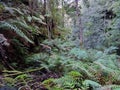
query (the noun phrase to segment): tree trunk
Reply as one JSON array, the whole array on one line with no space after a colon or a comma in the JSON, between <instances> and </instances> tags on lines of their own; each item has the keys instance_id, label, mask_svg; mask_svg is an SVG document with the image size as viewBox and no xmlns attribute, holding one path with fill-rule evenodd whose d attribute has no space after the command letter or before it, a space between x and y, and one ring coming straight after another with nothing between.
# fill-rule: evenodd
<instances>
[{"instance_id":1,"label":"tree trunk","mask_svg":"<svg viewBox=\"0 0 120 90\"><path fill-rule=\"evenodd\" d=\"M64 0L60 1L62 2L62 9L61 7L62 11L62 26L64 29Z\"/></svg>"},{"instance_id":2,"label":"tree trunk","mask_svg":"<svg viewBox=\"0 0 120 90\"><path fill-rule=\"evenodd\" d=\"M50 41L52 36L51 29L52 31L51 26L51 17L46 17L47 28L48 32L48 38ZM44 0L46 3L46 14L51 15L51 5L50 7L51 1L50 0L46 0L48 1Z\"/></svg>"},{"instance_id":3,"label":"tree trunk","mask_svg":"<svg viewBox=\"0 0 120 90\"><path fill-rule=\"evenodd\" d=\"M80 47L83 47L83 34L82 23L81 16L80 18L81 13L78 6L78 0L75 0L76 12L76 27L79 28L79 35L78 36L80 40Z\"/></svg>"},{"instance_id":4,"label":"tree trunk","mask_svg":"<svg viewBox=\"0 0 120 90\"><path fill-rule=\"evenodd\" d=\"M36 11L38 7L39 3L38 4L38 0L29 0L29 6L31 11L31 15L33 15L34 11Z\"/></svg>"}]
</instances>

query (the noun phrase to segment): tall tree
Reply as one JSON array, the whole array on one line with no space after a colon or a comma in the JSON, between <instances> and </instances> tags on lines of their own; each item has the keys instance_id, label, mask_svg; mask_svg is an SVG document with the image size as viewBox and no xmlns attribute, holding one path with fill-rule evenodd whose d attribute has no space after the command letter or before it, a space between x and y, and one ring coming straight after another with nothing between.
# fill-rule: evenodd
<instances>
[{"instance_id":1,"label":"tall tree","mask_svg":"<svg viewBox=\"0 0 120 90\"><path fill-rule=\"evenodd\" d=\"M76 12L76 26L79 30L78 29L79 35L78 36L80 40L80 46L83 47L83 33L82 24L81 15L80 17L81 13L78 5L79 1L80 0L75 0Z\"/></svg>"}]
</instances>

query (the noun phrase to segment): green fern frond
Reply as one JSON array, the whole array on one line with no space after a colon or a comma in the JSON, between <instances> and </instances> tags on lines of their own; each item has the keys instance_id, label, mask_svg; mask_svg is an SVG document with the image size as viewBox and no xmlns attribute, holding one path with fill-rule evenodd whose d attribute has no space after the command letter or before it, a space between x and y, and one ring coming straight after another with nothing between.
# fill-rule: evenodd
<instances>
[{"instance_id":1,"label":"green fern frond","mask_svg":"<svg viewBox=\"0 0 120 90\"><path fill-rule=\"evenodd\" d=\"M99 88L94 89L96 90L120 90L120 85L106 85Z\"/></svg>"},{"instance_id":2,"label":"green fern frond","mask_svg":"<svg viewBox=\"0 0 120 90\"><path fill-rule=\"evenodd\" d=\"M1 22L0 23L0 28L5 29L9 29L14 31L15 33L16 31L16 35L17 34L26 40L31 43L33 43L33 41L28 38L21 30L17 27L16 26L4 21L3 21Z\"/></svg>"},{"instance_id":3,"label":"green fern frond","mask_svg":"<svg viewBox=\"0 0 120 90\"><path fill-rule=\"evenodd\" d=\"M21 15L24 15L24 13L23 13L17 8L9 7L5 6L5 10L8 11L9 11L9 13L13 15L15 12L16 12Z\"/></svg>"},{"instance_id":4,"label":"green fern frond","mask_svg":"<svg viewBox=\"0 0 120 90\"><path fill-rule=\"evenodd\" d=\"M87 87L92 87L93 89L94 90L96 88L101 87L102 86L98 83L94 81L90 80L85 80L83 83L84 86Z\"/></svg>"},{"instance_id":5,"label":"green fern frond","mask_svg":"<svg viewBox=\"0 0 120 90\"><path fill-rule=\"evenodd\" d=\"M71 54L78 58L79 59L87 60L88 59L88 55L86 51L84 50L82 50L78 48L74 48L70 51L70 55Z\"/></svg>"},{"instance_id":6,"label":"green fern frond","mask_svg":"<svg viewBox=\"0 0 120 90\"><path fill-rule=\"evenodd\" d=\"M71 70L76 70L80 72L82 74L87 76L88 77L93 77L92 73L89 71L89 65L85 64L80 61L76 62L77 61L70 61L70 63L71 64L67 65L67 67L73 69Z\"/></svg>"},{"instance_id":7,"label":"green fern frond","mask_svg":"<svg viewBox=\"0 0 120 90\"><path fill-rule=\"evenodd\" d=\"M46 23L42 21L42 19L35 16L33 16L32 19L37 22L41 24L47 25L46 24Z\"/></svg>"},{"instance_id":8,"label":"green fern frond","mask_svg":"<svg viewBox=\"0 0 120 90\"><path fill-rule=\"evenodd\" d=\"M34 54L26 57L28 58L25 59L26 63L27 63L35 61L38 62L42 62L42 60L46 59L48 57L47 54L40 53L36 53L38 54Z\"/></svg>"},{"instance_id":9,"label":"green fern frond","mask_svg":"<svg viewBox=\"0 0 120 90\"><path fill-rule=\"evenodd\" d=\"M24 29L24 31L28 32L29 31L29 32L32 32L33 34L41 34L41 31L37 29L36 27L27 24L27 22L24 19L20 20L21 18L18 18L18 20L11 20L10 22L18 27L20 27L21 29ZM22 27L22 28L21 28Z\"/></svg>"},{"instance_id":10,"label":"green fern frond","mask_svg":"<svg viewBox=\"0 0 120 90\"><path fill-rule=\"evenodd\" d=\"M64 87L62 88L66 89L70 88L68 89L73 88L74 88L76 84L76 81L70 76L66 76L62 77L58 79L53 80L56 82L54 83L57 83L60 87Z\"/></svg>"},{"instance_id":11,"label":"green fern frond","mask_svg":"<svg viewBox=\"0 0 120 90\"><path fill-rule=\"evenodd\" d=\"M76 71L72 71L67 74L75 79L79 79L77 78L83 77L82 74Z\"/></svg>"},{"instance_id":12,"label":"green fern frond","mask_svg":"<svg viewBox=\"0 0 120 90\"><path fill-rule=\"evenodd\" d=\"M23 26L21 27L29 30L32 28L29 26L28 26L25 20L19 21L21 20L12 20L11 22L17 26Z\"/></svg>"},{"instance_id":13,"label":"green fern frond","mask_svg":"<svg viewBox=\"0 0 120 90\"><path fill-rule=\"evenodd\" d=\"M113 86L112 86L111 90L120 90L120 85L115 85Z\"/></svg>"}]
</instances>

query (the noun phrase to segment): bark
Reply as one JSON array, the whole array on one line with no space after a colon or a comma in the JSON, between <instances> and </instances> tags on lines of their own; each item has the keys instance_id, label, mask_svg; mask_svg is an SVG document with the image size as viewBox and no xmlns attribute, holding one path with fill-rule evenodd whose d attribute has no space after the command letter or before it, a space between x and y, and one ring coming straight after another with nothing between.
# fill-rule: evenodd
<instances>
[{"instance_id":1,"label":"bark","mask_svg":"<svg viewBox=\"0 0 120 90\"><path fill-rule=\"evenodd\" d=\"M47 28L48 32L48 38L50 41L52 36L51 33L51 29L52 31L51 26L51 17L46 17ZM51 14L51 9L50 4L51 4L50 0L46 0L48 1L45 0L46 3L46 14L52 15Z\"/></svg>"},{"instance_id":2,"label":"bark","mask_svg":"<svg viewBox=\"0 0 120 90\"><path fill-rule=\"evenodd\" d=\"M62 0L62 19L63 17L62 22L62 26L64 29L64 0Z\"/></svg>"},{"instance_id":3,"label":"bark","mask_svg":"<svg viewBox=\"0 0 120 90\"><path fill-rule=\"evenodd\" d=\"M32 16L34 12L35 11L36 11L39 6L37 5L39 5L38 0L29 0L29 5L31 12Z\"/></svg>"},{"instance_id":4,"label":"bark","mask_svg":"<svg viewBox=\"0 0 120 90\"><path fill-rule=\"evenodd\" d=\"M81 15L80 17L81 13L78 6L78 0L75 0L76 12L76 27L80 28L79 29L79 35L78 36L80 40L80 46L83 47L83 33L82 24Z\"/></svg>"}]
</instances>

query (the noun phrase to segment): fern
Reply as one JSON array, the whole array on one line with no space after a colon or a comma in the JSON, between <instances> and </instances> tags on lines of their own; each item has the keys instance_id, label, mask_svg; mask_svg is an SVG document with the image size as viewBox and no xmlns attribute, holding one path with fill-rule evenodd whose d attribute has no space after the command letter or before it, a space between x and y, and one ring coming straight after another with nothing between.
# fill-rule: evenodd
<instances>
[{"instance_id":1,"label":"fern","mask_svg":"<svg viewBox=\"0 0 120 90\"><path fill-rule=\"evenodd\" d=\"M5 10L8 11L9 11L10 14L14 15L15 11L16 12L21 15L24 15L24 13L23 13L17 8L9 7L5 6Z\"/></svg>"},{"instance_id":2,"label":"fern","mask_svg":"<svg viewBox=\"0 0 120 90\"><path fill-rule=\"evenodd\" d=\"M119 48L112 46L104 50L104 54L105 53L109 54L116 53L116 50Z\"/></svg>"},{"instance_id":3,"label":"fern","mask_svg":"<svg viewBox=\"0 0 120 90\"><path fill-rule=\"evenodd\" d=\"M114 85L116 86L112 86L112 90L120 90L120 85Z\"/></svg>"},{"instance_id":4,"label":"fern","mask_svg":"<svg viewBox=\"0 0 120 90\"><path fill-rule=\"evenodd\" d=\"M48 58L47 54L39 53L35 53L37 54L30 55L25 58L25 60L27 64L33 62L39 62L44 63L43 59L44 61L47 57Z\"/></svg>"},{"instance_id":5,"label":"fern","mask_svg":"<svg viewBox=\"0 0 120 90\"><path fill-rule=\"evenodd\" d=\"M57 85L64 88L65 89L71 89L75 87L76 82L72 77L68 76L63 76L65 77L62 77L58 79L55 80L55 83L59 84Z\"/></svg>"},{"instance_id":6,"label":"fern","mask_svg":"<svg viewBox=\"0 0 120 90\"><path fill-rule=\"evenodd\" d=\"M18 20L11 20L11 23L17 25L15 26L21 27L26 29L31 30L31 26L28 26L25 20L24 19L20 20L19 19L21 19L20 17Z\"/></svg>"},{"instance_id":7,"label":"fern","mask_svg":"<svg viewBox=\"0 0 120 90\"><path fill-rule=\"evenodd\" d=\"M66 68L69 68L71 70L75 70L79 71L82 75L89 77L93 77L92 73L89 71L89 65L85 64L80 61L75 62L77 61L70 61L68 65L66 65Z\"/></svg>"},{"instance_id":8,"label":"fern","mask_svg":"<svg viewBox=\"0 0 120 90\"><path fill-rule=\"evenodd\" d=\"M95 89L102 86L98 83L94 81L90 80L86 80L83 82L83 86L87 88L90 87L94 88L93 89L93 90L97 90Z\"/></svg>"},{"instance_id":9,"label":"fern","mask_svg":"<svg viewBox=\"0 0 120 90\"><path fill-rule=\"evenodd\" d=\"M28 25L26 21L25 22L24 18L18 18L18 20L11 20L10 22L20 28L24 30L26 33L31 32L33 33L31 34L41 34L41 30L40 32L35 26ZM21 21L21 19L22 19L22 20ZM32 37L32 36L31 35L31 37Z\"/></svg>"},{"instance_id":10,"label":"fern","mask_svg":"<svg viewBox=\"0 0 120 90\"><path fill-rule=\"evenodd\" d=\"M84 76L81 75L83 74L78 73L80 72L74 71L72 71L67 74L75 79L78 79Z\"/></svg>"},{"instance_id":11,"label":"fern","mask_svg":"<svg viewBox=\"0 0 120 90\"><path fill-rule=\"evenodd\" d=\"M74 55L75 57L79 59L86 60L88 59L88 55L86 51L84 50L82 50L78 48L73 48L70 52L70 54Z\"/></svg>"},{"instance_id":12,"label":"fern","mask_svg":"<svg viewBox=\"0 0 120 90\"><path fill-rule=\"evenodd\" d=\"M32 19L37 22L41 24L42 24L46 25L46 23L42 21L42 19L38 17L34 16L33 15Z\"/></svg>"},{"instance_id":13,"label":"fern","mask_svg":"<svg viewBox=\"0 0 120 90\"><path fill-rule=\"evenodd\" d=\"M49 88L55 84L54 81L54 79L53 78L49 78L49 79L43 81L42 84L48 88Z\"/></svg>"},{"instance_id":14,"label":"fern","mask_svg":"<svg viewBox=\"0 0 120 90\"><path fill-rule=\"evenodd\" d=\"M1 21L0 24L0 28L5 29L9 29L14 31L15 33L16 31L16 35L17 34L26 40L31 43L33 43L33 41L28 38L21 30L17 27L16 26L4 21Z\"/></svg>"},{"instance_id":15,"label":"fern","mask_svg":"<svg viewBox=\"0 0 120 90\"><path fill-rule=\"evenodd\" d=\"M104 85L106 86L101 86L101 87L94 89L97 90L120 90L120 85Z\"/></svg>"}]
</instances>

